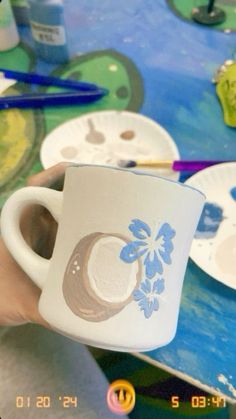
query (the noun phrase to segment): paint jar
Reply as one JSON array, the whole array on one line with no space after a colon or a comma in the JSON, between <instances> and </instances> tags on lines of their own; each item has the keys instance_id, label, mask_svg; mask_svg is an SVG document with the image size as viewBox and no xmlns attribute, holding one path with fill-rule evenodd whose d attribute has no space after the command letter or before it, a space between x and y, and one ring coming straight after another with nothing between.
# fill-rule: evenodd
<instances>
[{"instance_id":1,"label":"paint jar","mask_svg":"<svg viewBox=\"0 0 236 419\"><path fill-rule=\"evenodd\" d=\"M14 48L19 42L19 37L13 12L9 0L5 0L1 2L0 3L0 51L5 51Z\"/></svg>"},{"instance_id":2,"label":"paint jar","mask_svg":"<svg viewBox=\"0 0 236 419\"><path fill-rule=\"evenodd\" d=\"M67 45L67 41L64 17L64 6L62 0L29 0L29 16L33 39L34 39L36 52L39 58L51 63L62 63L68 61L69 57Z\"/></svg>"},{"instance_id":3,"label":"paint jar","mask_svg":"<svg viewBox=\"0 0 236 419\"><path fill-rule=\"evenodd\" d=\"M11 0L11 3L15 18L18 25L29 25L29 8L27 0Z\"/></svg>"},{"instance_id":4,"label":"paint jar","mask_svg":"<svg viewBox=\"0 0 236 419\"><path fill-rule=\"evenodd\" d=\"M209 0L204 2L201 0L195 0L193 9L192 10L192 19L196 22L201 24L202 25L212 26L220 24L224 22L226 18L226 14L224 10L215 5L216 1L214 0Z\"/></svg>"}]
</instances>

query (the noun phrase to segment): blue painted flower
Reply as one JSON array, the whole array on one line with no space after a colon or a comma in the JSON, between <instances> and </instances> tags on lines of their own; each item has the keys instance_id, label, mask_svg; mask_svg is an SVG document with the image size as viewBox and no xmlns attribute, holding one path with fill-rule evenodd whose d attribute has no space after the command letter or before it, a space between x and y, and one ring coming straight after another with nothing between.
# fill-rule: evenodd
<instances>
[{"instance_id":1,"label":"blue painted flower","mask_svg":"<svg viewBox=\"0 0 236 419\"><path fill-rule=\"evenodd\" d=\"M159 307L158 296L159 295L163 292L165 288L164 284L164 280L165 279L161 278L152 283L149 279L145 279L141 284L140 288L134 291L133 294L134 300L137 301L141 311L142 309L146 318L150 318L151 314L152 316L153 311L158 311Z\"/></svg>"},{"instance_id":2,"label":"blue painted flower","mask_svg":"<svg viewBox=\"0 0 236 419\"><path fill-rule=\"evenodd\" d=\"M131 263L145 255L144 262L147 278L153 278L157 273L162 274L163 272L163 262L167 264L171 264L171 257L170 255L174 247L172 243L172 240L176 233L175 232L168 223L164 223L153 237L150 227L144 222L138 219L134 219L128 228L138 240L135 240L127 244L122 250L120 254L120 258L127 263Z\"/></svg>"}]
</instances>

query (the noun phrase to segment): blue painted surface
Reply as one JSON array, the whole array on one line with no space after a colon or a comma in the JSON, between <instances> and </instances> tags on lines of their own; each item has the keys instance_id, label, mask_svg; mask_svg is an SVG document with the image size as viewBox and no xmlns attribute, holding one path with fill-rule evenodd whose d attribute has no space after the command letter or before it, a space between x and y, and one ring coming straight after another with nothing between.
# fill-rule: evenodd
<instances>
[{"instance_id":1,"label":"blue painted surface","mask_svg":"<svg viewBox=\"0 0 236 419\"><path fill-rule=\"evenodd\" d=\"M177 334L174 340L167 346L148 353L150 357L178 371L186 374L202 383L219 390L232 398L236 398L228 388L228 387L218 381L218 376L222 373L235 388L236 372L235 352L236 348L236 333L235 304L236 292L216 281L206 274L201 271L193 262L189 262L185 277L184 285L183 289Z\"/></svg>"},{"instance_id":2,"label":"blue painted surface","mask_svg":"<svg viewBox=\"0 0 236 419\"><path fill-rule=\"evenodd\" d=\"M236 202L236 187L233 187L230 191L231 196Z\"/></svg>"},{"instance_id":3,"label":"blue painted surface","mask_svg":"<svg viewBox=\"0 0 236 419\"><path fill-rule=\"evenodd\" d=\"M195 235L195 238L207 239L215 237L216 234L220 225L224 218L223 215L223 209L218 205L219 204L206 202L203 209L197 228Z\"/></svg>"},{"instance_id":4,"label":"blue painted surface","mask_svg":"<svg viewBox=\"0 0 236 419\"><path fill-rule=\"evenodd\" d=\"M69 45L73 55L102 49L113 48L128 56L135 62L144 78L145 92L145 99L141 112L162 124L175 139L182 158L198 159L229 159L236 158L236 130L224 125L221 106L215 94L215 87L211 82L214 72L227 59L231 59L236 49L236 32L228 34L185 22L172 14L164 0L122 0L118 2L113 0L79 0L67 0L65 4L66 10L66 19L69 24ZM186 274L182 297L177 335L171 344L165 347L148 353L148 356L211 387L220 389L223 394L236 398L229 386L219 382L217 376L222 373L236 389L236 292L205 275L194 263L189 262ZM36 70L47 73L54 68L40 61ZM29 42L28 29L22 29L25 41Z\"/></svg>"}]
</instances>

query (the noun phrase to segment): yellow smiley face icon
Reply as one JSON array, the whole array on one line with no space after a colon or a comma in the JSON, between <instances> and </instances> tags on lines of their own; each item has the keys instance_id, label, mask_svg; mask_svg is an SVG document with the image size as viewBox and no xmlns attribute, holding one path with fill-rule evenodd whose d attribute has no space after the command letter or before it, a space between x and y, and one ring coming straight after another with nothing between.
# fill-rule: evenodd
<instances>
[{"instance_id":1,"label":"yellow smiley face icon","mask_svg":"<svg viewBox=\"0 0 236 419\"><path fill-rule=\"evenodd\" d=\"M132 384L125 380L120 379L111 383L108 390L107 395L107 404L110 410L114 413L121 416L130 413L133 409L135 405L135 390Z\"/></svg>"}]
</instances>

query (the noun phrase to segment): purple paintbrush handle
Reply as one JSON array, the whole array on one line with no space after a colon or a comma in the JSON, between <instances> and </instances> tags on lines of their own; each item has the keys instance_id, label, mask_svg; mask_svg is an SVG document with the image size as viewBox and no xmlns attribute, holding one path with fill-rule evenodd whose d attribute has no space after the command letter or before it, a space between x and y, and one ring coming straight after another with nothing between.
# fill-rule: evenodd
<instances>
[{"instance_id":1,"label":"purple paintbrush handle","mask_svg":"<svg viewBox=\"0 0 236 419\"><path fill-rule=\"evenodd\" d=\"M208 160L204 161L200 160L196 161L180 160L182 161L174 161L172 167L173 170L178 171L196 171L201 170L210 166L217 164L226 162L227 161L212 160Z\"/></svg>"}]
</instances>

